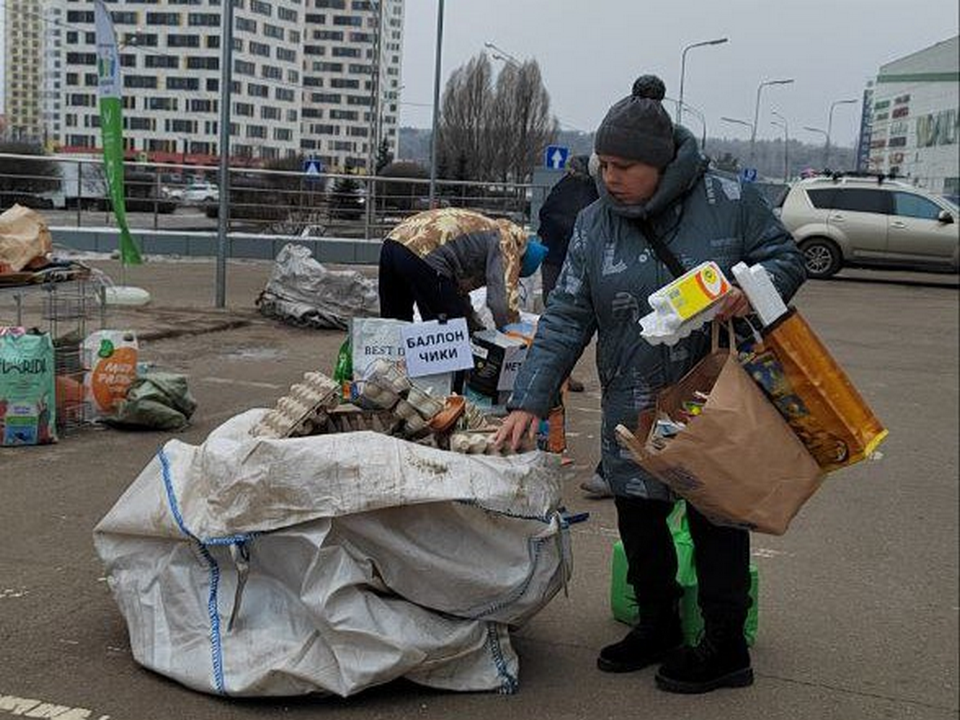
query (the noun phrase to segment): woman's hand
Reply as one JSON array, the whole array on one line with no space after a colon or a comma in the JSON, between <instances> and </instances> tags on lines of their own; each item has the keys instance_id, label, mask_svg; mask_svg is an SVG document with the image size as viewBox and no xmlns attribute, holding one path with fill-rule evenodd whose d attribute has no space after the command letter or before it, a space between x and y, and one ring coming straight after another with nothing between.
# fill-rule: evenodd
<instances>
[{"instance_id":1,"label":"woman's hand","mask_svg":"<svg viewBox=\"0 0 960 720\"><path fill-rule=\"evenodd\" d=\"M539 419L535 414L521 410L514 410L504 419L494 438L494 447L498 449L508 440L512 450L517 451L525 433L530 439L534 439L539 423Z\"/></svg>"},{"instance_id":2,"label":"woman's hand","mask_svg":"<svg viewBox=\"0 0 960 720\"><path fill-rule=\"evenodd\" d=\"M735 317L744 317L750 314L753 310L746 295L738 288L732 287L722 301L716 317L721 321L725 321Z\"/></svg>"}]
</instances>

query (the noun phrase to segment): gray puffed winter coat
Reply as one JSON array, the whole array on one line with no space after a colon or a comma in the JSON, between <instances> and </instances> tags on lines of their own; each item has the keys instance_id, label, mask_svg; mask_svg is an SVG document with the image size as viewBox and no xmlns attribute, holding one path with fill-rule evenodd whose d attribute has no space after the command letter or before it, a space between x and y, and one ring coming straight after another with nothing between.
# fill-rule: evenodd
<instances>
[{"instance_id":1,"label":"gray puffed winter coat","mask_svg":"<svg viewBox=\"0 0 960 720\"><path fill-rule=\"evenodd\" d=\"M710 170L692 135L682 127L675 128L676 156L664 172L654 196L640 206L621 205L598 180L599 199L579 213L561 274L538 326L536 336L516 382L508 408L526 410L544 418L556 401L559 387L597 331L597 364L602 391L602 454L604 473L615 494L654 499L672 499L669 490L640 468L617 443L614 430L619 423L635 430L639 414L653 407L658 391L682 378L710 350L707 327L672 346L651 346L640 336L639 318L650 311L646 297L674 278L658 259L635 220L643 217L687 270L713 259L732 280L731 267L740 261L763 264L786 301L805 279L803 259L792 238L754 187L726 174Z\"/></svg>"}]
</instances>

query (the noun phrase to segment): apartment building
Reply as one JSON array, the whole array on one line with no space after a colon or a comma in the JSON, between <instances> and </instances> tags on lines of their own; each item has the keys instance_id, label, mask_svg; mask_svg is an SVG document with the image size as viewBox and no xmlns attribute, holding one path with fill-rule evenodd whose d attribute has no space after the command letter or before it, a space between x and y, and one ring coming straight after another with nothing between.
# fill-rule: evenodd
<instances>
[{"instance_id":1,"label":"apartment building","mask_svg":"<svg viewBox=\"0 0 960 720\"><path fill-rule=\"evenodd\" d=\"M328 169L346 172L365 170L373 165L381 142L385 140L391 155L396 156L404 0L306 0L305 14L301 149L304 155L319 158Z\"/></svg>"},{"instance_id":2,"label":"apartment building","mask_svg":"<svg viewBox=\"0 0 960 720\"><path fill-rule=\"evenodd\" d=\"M46 3L43 12L43 31L42 52L43 58L42 73L41 108L43 132L43 143L46 151L51 152L56 149L56 139L61 133L63 124L62 105L63 100L62 83L64 24L63 8L58 3Z\"/></svg>"},{"instance_id":3,"label":"apartment building","mask_svg":"<svg viewBox=\"0 0 960 720\"><path fill-rule=\"evenodd\" d=\"M124 141L129 156L145 157L152 161L210 165L219 155L219 116L222 36L220 0L117 0L109 4L119 42L124 94ZM297 155L300 151L301 62L304 14L301 0L234 0L235 25L232 60L230 154L233 162L254 164ZM55 134L60 152L87 152L100 145L93 4L84 0L49 0L63 7L61 84L62 126Z\"/></svg>"},{"instance_id":4,"label":"apartment building","mask_svg":"<svg viewBox=\"0 0 960 720\"><path fill-rule=\"evenodd\" d=\"M36 142L42 141L44 134L42 111L43 43L44 18L41 0L5 0L4 45L4 102L7 128L6 135L9 139Z\"/></svg>"}]
</instances>

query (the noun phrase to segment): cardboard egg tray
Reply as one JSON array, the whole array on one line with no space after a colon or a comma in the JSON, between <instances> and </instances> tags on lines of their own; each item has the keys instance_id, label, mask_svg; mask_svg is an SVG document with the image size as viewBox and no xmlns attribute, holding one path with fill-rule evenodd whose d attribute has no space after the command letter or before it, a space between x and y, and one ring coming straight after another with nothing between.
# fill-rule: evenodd
<instances>
[{"instance_id":1,"label":"cardboard egg tray","mask_svg":"<svg viewBox=\"0 0 960 720\"><path fill-rule=\"evenodd\" d=\"M337 407L341 390L338 384L326 376L318 372L306 372L302 382L293 385L288 393L277 401L276 406L264 416L251 432L255 437L282 438L315 434L327 425L330 411Z\"/></svg>"}]
</instances>

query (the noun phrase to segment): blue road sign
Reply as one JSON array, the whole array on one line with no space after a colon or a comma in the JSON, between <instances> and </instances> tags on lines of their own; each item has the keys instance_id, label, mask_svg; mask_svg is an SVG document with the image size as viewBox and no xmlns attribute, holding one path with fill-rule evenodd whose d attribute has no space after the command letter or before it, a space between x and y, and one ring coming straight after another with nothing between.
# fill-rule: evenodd
<instances>
[{"instance_id":1,"label":"blue road sign","mask_svg":"<svg viewBox=\"0 0 960 720\"><path fill-rule=\"evenodd\" d=\"M740 177L743 182L750 183L756 182L758 178L758 170L755 168L751 168L743 168L740 173Z\"/></svg>"},{"instance_id":2,"label":"blue road sign","mask_svg":"<svg viewBox=\"0 0 960 720\"><path fill-rule=\"evenodd\" d=\"M306 176L316 178L324 172L324 166L321 160L316 158L305 159L303 163L303 171Z\"/></svg>"},{"instance_id":3,"label":"blue road sign","mask_svg":"<svg viewBox=\"0 0 960 720\"><path fill-rule=\"evenodd\" d=\"M569 156L569 148L561 146L551 145L546 148L544 158L544 165L549 168L556 169L563 169Z\"/></svg>"}]
</instances>

